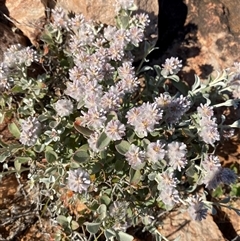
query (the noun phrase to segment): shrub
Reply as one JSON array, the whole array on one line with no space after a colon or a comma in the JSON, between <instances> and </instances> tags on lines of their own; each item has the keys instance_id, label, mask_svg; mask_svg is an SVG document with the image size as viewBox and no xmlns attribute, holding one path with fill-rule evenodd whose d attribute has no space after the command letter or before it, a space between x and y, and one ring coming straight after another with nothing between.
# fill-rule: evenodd
<instances>
[{"instance_id":1,"label":"shrub","mask_svg":"<svg viewBox=\"0 0 240 241\"><path fill-rule=\"evenodd\" d=\"M163 213L184 204L193 219L199 221L205 218L208 210L214 209L213 205L225 205L221 203L212 203L206 200L206 194L223 184L230 185L236 181L237 175L230 169L221 167L219 159L215 154L217 143L234 129L239 127L239 120L229 125L225 124L225 116L216 119L216 110L227 105L237 109L240 97L239 88L240 63L235 63L232 70L225 70L214 78L210 76L204 83L195 75L195 82L191 87L177 76L182 66L181 60L173 56L160 66L151 66L143 65L148 54L155 49L144 38L144 29L150 23L147 14L131 14L135 7L127 1L120 1L122 7L116 17L117 23L116 27L87 21L81 14L70 14L59 8L52 11L52 20L46 25L41 38L43 47L36 50L16 45L8 49L0 68L1 111L0 118L2 122L9 115L15 120L9 125L9 129L19 142L11 146L2 142L0 161L4 163L6 171L2 175L9 173L12 161L18 177L23 170L21 166L29 166L28 178L31 186L40 184L40 191L46 199L40 200L39 210L43 215L47 208L52 219L58 222L63 228L65 235L61 232L56 234L56 240L89 240L104 235L105 239L132 240L132 236L126 233L129 227L142 224L144 228L160 238L161 235L157 229L159 218ZM134 66L134 58L132 51L139 47L140 43L144 45L145 55L139 66ZM81 212L71 212L71 207L80 201L85 207Z\"/></svg>"}]
</instances>

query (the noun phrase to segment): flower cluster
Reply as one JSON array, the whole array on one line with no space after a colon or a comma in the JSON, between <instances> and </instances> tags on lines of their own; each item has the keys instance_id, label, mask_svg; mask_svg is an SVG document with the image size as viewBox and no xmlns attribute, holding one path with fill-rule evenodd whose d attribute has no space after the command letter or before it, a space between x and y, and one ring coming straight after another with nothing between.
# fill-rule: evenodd
<instances>
[{"instance_id":1,"label":"flower cluster","mask_svg":"<svg viewBox=\"0 0 240 241\"><path fill-rule=\"evenodd\" d=\"M164 119L168 124L175 124L179 122L179 121L182 117L189 109L191 105L191 103L188 98L189 97L184 97L182 94L180 97L176 98L172 98L169 93L165 92L166 93L161 93L160 96L155 98L155 102L159 108L163 109L165 114Z\"/></svg>"},{"instance_id":2,"label":"flower cluster","mask_svg":"<svg viewBox=\"0 0 240 241\"><path fill-rule=\"evenodd\" d=\"M109 216L115 220L116 218L121 221L119 223L115 223L115 221L113 226L114 230L119 230L125 232L126 232L127 228L128 228L131 226L128 219L127 214L127 210L129 207L129 202L123 201L114 201L109 208Z\"/></svg>"},{"instance_id":3,"label":"flower cluster","mask_svg":"<svg viewBox=\"0 0 240 241\"><path fill-rule=\"evenodd\" d=\"M174 58L176 57L171 57L170 59L168 58L166 59L164 64L162 64L163 70L162 68L162 72L161 72L163 76L175 75L179 72L182 67L182 60L178 60L178 57Z\"/></svg>"},{"instance_id":4,"label":"flower cluster","mask_svg":"<svg viewBox=\"0 0 240 241\"><path fill-rule=\"evenodd\" d=\"M183 143L178 142L174 141L174 142L169 143L167 147L167 158L169 162L169 165L175 170L181 171L186 165L188 162L186 158L187 148L187 146Z\"/></svg>"},{"instance_id":5,"label":"flower cluster","mask_svg":"<svg viewBox=\"0 0 240 241\"><path fill-rule=\"evenodd\" d=\"M213 117L214 111L213 113L213 108L208 106L207 104L200 104L200 105L197 109L198 116L200 120L199 123L200 126L199 135L203 140L204 142L213 146L215 142L220 140L220 136L217 127L216 119L217 118Z\"/></svg>"},{"instance_id":6,"label":"flower cluster","mask_svg":"<svg viewBox=\"0 0 240 241\"><path fill-rule=\"evenodd\" d=\"M140 148L133 144L132 143L129 149L125 155L127 161L131 167L132 169L137 170L141 169L144 166L145 162L145 152L140 150Z\"/></svg>"},{"instance_id":7,"label":"flower cluster","mask_svg":"<svg viewBox=\"0 0 240 241\"><path fill-rule=\"evenodd\" d=\"M8 69L3 62L2 64L1 62L0 69L0 91L3 92L4 90L8 90L12 84L13 83L10 83L8 76Z\"/></svg>"},{"instance_id":8,"label":"flower cluster","mask_svg":"<svg viewBox=\"0 0 240 241\"><path fill-rule=\"evenodd\" d=\"M36 117L28 117L27 120L22 120L21 123L21 131L20 140L19 140L23 145L32 146L37 142L38 136L41 129L41 125L39 121L38 121Z\"/></svg>"},{"instance_id":9,"label":"flower cluster","mask_svg":"<svg viewBox=\"0 0 240 241\"><path fill-rule=\"evenodd\" d=\"M89 187L91 182L90 183L90 178L89 173L80 168L77 169L71 170L69 170L68 175L68 183L69 189L75 192L80 193L86 192L88 188Z\"/></svg>"},{"instance_id":10,"label":"flower cluster","mask_svg":"<svg viewBox=\"0 0 240 241\"><path fill-rule=\"evenodd\" d=\"M159 140L155 141L157 142L152 142L148 144L146 152L146 157L150 163L154 164L161 160L164 160L164 158L166 154L167 151L164 149L165 145L164 143L163 143Z\"/></svg>"},{"instance_id":11,"label":"flower cluster","mask_svg":"<svg viewBox=\"0 0 240 241\"><path fill-rule=\"evenodd\" d=\"M33 63L32 62L38 61L38 59L37 52L29 47L23 47L22 45L18 44L14 45L12 45L4 54L4 62L8 67L9 68L13 68L17 66L26 65L24 66L29 66Z\"/></svg>"},{"instance_id":12,"label":"flower cluster","mask_svg":"<svg viewBox=\"0 0 240 241\"><path fill-rule=\"evenodd\" d=\"M72 113L73 109L73 105L71 101L66 99L62 99L58 100L55 104L55 109L57 113L60 117L68 116Z\"/></svg>"},{"instance_id":13,"label":"flower cluster","mask_svg":"<svg viewBox=\"0 0 240 241\"><path fill-rule=\"evenodd\" d=\"M143 137L154 131L156 125L159 124L159 120L161 120L162 116L162 111L159 107L158 109L156 103L151 103L147 102L138 107L134 107L128 111L126 116L128 120L127 123L134 127L134 130L137 135Z\"/></svg>"},{"instance_id":14,"label":"flower cluster","mask_svg":"<svg viewBox=\"0 0 240 241\"><path fill-rule=\"evenodd\" d=\"M215 189L222 183L228 185L229 185L235 182L237 178L237 175L230 169L221 167L221 165L218 157L213 155L207 155L202 162L202 167L204 170L202 181L202 183L204 183L208 189Z\"/></svg>"},{"instance_id":15,"label":"flower cluster","mask_svg":"<svg viewBox=\"0 0 240 241\"><path fill-rule=\"evenodd\" d=\"M162 201L168 208L172 208L175 204L179 203L179 200L180 198L178 190L176 188L179 181L178 181L176 177L174 177L174 173L170 170L172 169L168 169L168 170L157 175L156 178L155 178L158 184L158 187L157 187L160 192L158 199Z\"/></svg>"}]
</instances>

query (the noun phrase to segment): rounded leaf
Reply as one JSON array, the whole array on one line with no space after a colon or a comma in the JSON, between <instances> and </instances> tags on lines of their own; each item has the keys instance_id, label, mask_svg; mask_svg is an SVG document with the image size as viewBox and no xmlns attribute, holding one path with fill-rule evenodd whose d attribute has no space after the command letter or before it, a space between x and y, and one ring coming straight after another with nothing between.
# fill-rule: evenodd
<instances>
[{"instance_id":1,"label":"rounded leaf","mask_svg":"<svg viewBox=\"0 0 240 241\"><path fill-rule=\"evenodd\" d=\"M56 161L58 158L57 152L56 154L53 150L46 150L45 153L45 159L46 159L48 163L52 163Z\"/></svg>"},{"instance_id":2,"label":"rounded leaf","mask_svg":"<svg viewBox=\"0 0 240 241\"><path fill-rule=\"evenodd\" d=\"M116 236L116 232L114 230L110 229L106 229L105 231L104 229L104 234L107 240L110 240L108 239L112 238Z\"/></svg>"},{"instance_id":3,"label":"rounded leaf","mask_svg":"<svg viewBox=\"0 0 240 241\"><path fill-rule=\"evenodd\" d=\"M120 241L133 241L134 237L133 236L121 231L120 230L117 234L117 239Z\"/></svg>"},{"instance_id":4,"label":"rounded leaf","mask_svg":"<svg viewBox=\"0 0 240 241\"><path fill-rule=\"evenodd\" d=\"M102 223L95 223L85 222L84 225L85 225L88 232L92 234L96 234L99 230L99 228L101 224Z\"/></svg>"},{"instance_id":5,"label":"rounded leaf","mask_svg":"<svg viewBox=\"0 0 240 241\"><path fill-rule=\"evenodd\" d=\"M128 150L129 150L130 144L128 141L124 140L120 141L120 143L116 144L115 147L119 154L120 153L121 155L125 155Z\"/></svg>"},{"instance_id":6,"label":"rounded leaf","mask_svg":"<svg viewBox=\"0 0 240 241\"><path fill-rule=\"evenodd\" d=\"M19 139L20 138L20 134L21 134L19 129L15 123L12 123L8 125L8 128L11 134L15 137Z\"/></svg>"},{"instance_id":7,"label":"rounded leaf","mask_svg":"<svg viewBox=\"0 0 240 241\"><path fill-rule=\"evenodd\" d=\"M97 210L98 216L99 219L102 220L106 217L107 213L107 208L105 204L101 204ZM106 194L105 197L107 197Z\"/></svg>"},{"instance_id":8,"label":"rounded leaf","mask_svg":"<svg viewBox=\"0 0 240 241\"><path fill-rule=\"evenodd\" d=\"M87 162L90 158L90 157L87 151L80 149L76 151L73 156L73 160L77 162L84 163L82 162Z\"/></svg>"},{"instance_id":9,"label":"rounded leaf","mask_svg":"<svg viewBox=\"0 0 240 241\"><path fill-rule=\"evenodd\" d=\"M88 137L94 132L89 129L85 127L83 127L79 125L75 122L74 124L74 128L80 133L85 136Z\"/></svg>"},{"instance_id":10,"label":"rounded leaf","mask_svg":"<svg viewBox=\"0 0 240 241\"><path fill-rule=\"evenodd\" d=\"M138 184L140 182L142 175L141 176L141 171L139 170L135 170L131 168L129 173L130 177L130 181L131 185L135 185L134 186Z\"/></svg>"},{"instance_id":11,"label":"rounded leaf","mask_svg":"<svg viewBox=\"0 0 240 241\"><path fill-rule=\"evenodd\" d=\"M97 141L96 146L99 150L104 150L109 144L111 140L106 134L107 133L103 132L102 133L99 137Z\"/></svg>"}]
</instances>

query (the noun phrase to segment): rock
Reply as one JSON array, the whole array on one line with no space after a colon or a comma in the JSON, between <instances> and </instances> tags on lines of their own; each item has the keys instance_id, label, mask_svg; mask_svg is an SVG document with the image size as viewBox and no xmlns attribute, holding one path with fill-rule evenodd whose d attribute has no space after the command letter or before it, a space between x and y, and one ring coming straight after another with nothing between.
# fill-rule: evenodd
<instances>
[{"instance_id":1,"label":"rock","mask_svg":"<svg viewBox=\"0 0 240 241\"><path fill-rule=\"evenodd\" d=\"M160 17L159 24L166 26L159 30L159 45L161 49L161 45L167 43L167 48L163 49L157 54L162 57L157 59L153 64L162 64L166 58L173 56L178 57L183 60L183 70L182 75L185 80L189 82L193 81L195 73L204 79L215 70L220 71L231 66L236 61L240 61L239 57L240 47L240 27L239 14L234 14L240 12L240 5L230 0L204 0L200 1L196 0L189 0L185 1L185 6L188 10L185 15L184 15L178 11L178 4L171 0L169 0L169 4L164 1L164 4L160 5ZM173 33L171 32L172 26L179 25L179 22L185 22ZM161 10L164 15L167 19L161 19ZM166 38L161 39L161 35Z\"/></svg>"},{"instance_id":2,"label":"rock","mask_svg":"<svg viewBox=\"0 0 240 241\"><path fill-rule=\"evenodd\" d=\"M193 241L191 240L198 241L223 241L225 240L217 226L214 222L212 217L209 214L206 219L200 222L192 221L188 213L179 211L171 211L162 222L161 227L157 230L170 241L174 240L178 237L180 237L180 240L189 241Z\"/></svg>"},{"instance_id":3,"label":"rock","mask_svg":"<svg viewBox=\"0 0 240 241\"><path fill-rule=\"evenodd\" d=\"M234 239L237 235L238 236L240 241L240 216L234 211L228 208L222 207L222 210L225 214L222 220L221 221L221 225L224 226L229 227L230 224L235 233L233 233L232 237L228 237ZM233 201L232 205L234 208L239 209L240 205L240 199ZM229 230L228 228L228 232L229 234Z\"/></svg>"},{"instance_id":4,"label":"rock","mask_svg":"<svg viewBox=\"0 0 240 241\"><path fill-rule=\"evenodd\" d=\"M6 0L4 4L0 2L0 9L5 9L5 12L7 9L8 14L7 14L16 27L20 29L24 34L24 35L28 37L32 43L36 45L36 39L39 34L39 32L44 23L45 15L45 7L41 0L33 0L35 1L27 0Z\"/></svg>"},{"instance_id":5,"label":"rock","mask_svg":"<svg viewBox=\"0 0 240 241\"><path fill-rule=\"evenodd\" d=\"M230 32L231 32L235 35L239 35L240 33L240 17L239 13L240 9L239 2L237 2L230 0L221 0L221 1L225 7L228 17L229 26L230 28Z\"/></svg>"}]
</instances>

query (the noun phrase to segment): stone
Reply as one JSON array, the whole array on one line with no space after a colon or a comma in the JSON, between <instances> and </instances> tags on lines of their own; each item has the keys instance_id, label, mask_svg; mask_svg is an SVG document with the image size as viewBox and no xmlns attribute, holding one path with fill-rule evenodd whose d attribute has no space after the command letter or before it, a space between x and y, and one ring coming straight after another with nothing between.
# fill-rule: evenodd
<instances>
[{"instance_id":1,"label":"stone","mask_svg":"<svg viewBox=\"0 0 240 241\"><path fill-rule=\"evenodd\" d=\"M179 6L176 1L170 0L168 2L161 0L165 4L160 4L159 35L159 40L158 45L161 51L157 52L156 51L154 64L162 64L166 58L173 56L183 60L183 70L180 75L188 82L192 83L194 80L194 74L197 74L201 79L205 79L216 70L220 71L233 65L233 63L240 60L239 56L240 50L240 24L239 17L240 5L233 1L229 0L187 0ZM184 14L179 9L188 9ZM177 29L176 28L180 23L183 23ZM161 49L162 44L165 48ZM164 15L165 19L160 17ZM174 32L170 31L174 28Z\"/></svg>"},{"instance_id":2,"label":"stone","mask_svg":"<svg viewBox=\"0 0 240 241\"><path fill-rule=\"evenodd\" d=\"M193 241L191 240L198 241L223 241L225 240L217 226L210 215L207 215L207 218L199 222L191 220L189 215L185 210L184 212L178 211L171 211L162 221L162 225L158 229L159 232L170 241L172 241L179 237L181 241L182 240L187 241Z\"/></svg>"},{"instance_id":3,"label":"stone","mask_svg":"<svg viewBox=\"0 0 240 241\"><path fill-rule=\"evenodd\" d=\"M27 36L31 42L35 45L37 44L36 40L43 25L45 20L45 7L41 0L33 0L35 1L27 0L7 0L2 3L2 5L0 1L0 9L4 8L13 24L23 32L25 36Z\"/></svg>"},{"instance_id":4,"label":"stone","mask_svg":"<svg viewBox=\"0 0 240 241\"><path fill-rule=\"evenodd\" d=\"M234 239L237 235L238 236L240 241L240 217L235 211L225 207L223 207L221 208L225 215L223 217L221 221L221 225L226 226L228 228L230 227L227 225L231 225L235 232L230 238ZM240 199L237 199L231 203L231 206L234 208L239 209L240 205ZM229 234L229 229L228 232Z\"/></svg>"}]
</instances>

